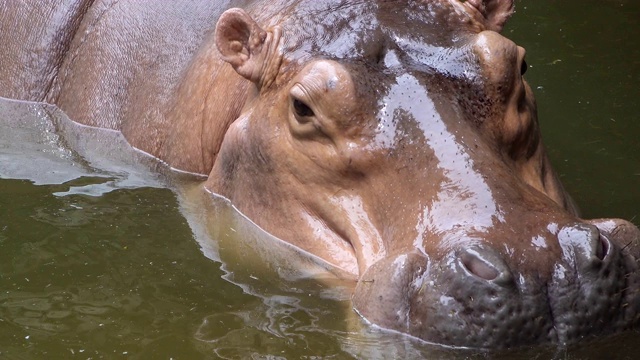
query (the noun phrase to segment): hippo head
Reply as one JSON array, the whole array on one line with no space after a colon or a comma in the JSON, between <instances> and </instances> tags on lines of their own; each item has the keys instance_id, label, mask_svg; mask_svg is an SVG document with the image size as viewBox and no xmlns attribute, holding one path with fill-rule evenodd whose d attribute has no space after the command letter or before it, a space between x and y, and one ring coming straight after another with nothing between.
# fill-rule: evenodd
<instances>
[{"instance_id":1,"label":"hippo head","mask_svg":"<svg viewBox=\"0 0 640 360\"><path fill-rule=\"evenodd\" d=\"M230 199L241 211L267 231L335 265L358 279L353 298L355 310L369 322L432 342L457 346L508 347L537 343L569 343L590 335L611 333L636 326L640 314L639 229L624 220L581 220L550 165L540 139L534 97L523 76L527 68L523 49L498 33L513 10L513 0L334 1L291 1L266 9L228 10L217 24L216 41L222 57L241 75L255 84L241 115L228 130L205 187Z\"/></svg>"}]
</instances>

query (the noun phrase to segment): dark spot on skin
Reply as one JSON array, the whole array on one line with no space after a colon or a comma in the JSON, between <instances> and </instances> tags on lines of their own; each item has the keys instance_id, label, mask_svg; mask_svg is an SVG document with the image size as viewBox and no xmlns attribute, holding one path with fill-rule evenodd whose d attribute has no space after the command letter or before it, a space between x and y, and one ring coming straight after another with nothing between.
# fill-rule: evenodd
<instances>
[{"instance_id":1,"label":"dark spot on skin","mask_svg":"<svg viewBox=\"0 0 640 360\"><path fill-rule=\"evenodd\" d=\"M380 64L383 62L387 52L385 48L381 48L377 53L374 62L376 64Z\"/></svg>"}]
</instances>

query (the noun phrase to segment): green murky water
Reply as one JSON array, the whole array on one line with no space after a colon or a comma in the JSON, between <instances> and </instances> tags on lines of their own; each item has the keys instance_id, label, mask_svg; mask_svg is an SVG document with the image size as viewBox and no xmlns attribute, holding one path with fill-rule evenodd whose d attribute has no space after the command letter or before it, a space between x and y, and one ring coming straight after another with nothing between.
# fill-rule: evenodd
<instances>
[{"instance_id":1,"label":"green murky water","mask_svg":"<svg viewBox=\"0 0 640 360\"><path fill-rule=\"evenodd\" d=\"M58 114L38 105L1 105L2 124L12 123L12 135L0 134L0 238L0 359L101 359L314 358L550 358L634 358L640 349L640 335L632 333L555 354L552 349L533 349L497 354L476 354L429 347L397 335L382 333L363 325L349 310L348 294L340 283L321 284L309 278L326 274L312 261L301 265L305 272L293 271L300 263L291 264L291 250L269 238L223 205L219 206L216 224L201 224L201 205L191 195L194 180L176 176L120 146L116 133L98 134L60 122L55 132L46 119L58 119ZM616 216L640 222L640 49L640 5L637 1L571 0L521 0L517 14L504 33L528 49L528 78L537 95L541 125L552 161L586 217ZM96 154L114 159L106 164Z\"/></svg>"},{"instance_id":2,"label":"green murky water","mask_svg":"<svg viewBox=\"0 0 640 360\"><path fill-rule=\"evenodd\" d=\"M527 49L527 61L531 67L526 76L536 95L543 137L556 170L561 174L564 184L580 206L585 217L619 217L633 220L640 225L640 2L633 0L540 0L530 1L522 0L517 2L519 11L505 34Z\"/></svg>"}]
</instances>

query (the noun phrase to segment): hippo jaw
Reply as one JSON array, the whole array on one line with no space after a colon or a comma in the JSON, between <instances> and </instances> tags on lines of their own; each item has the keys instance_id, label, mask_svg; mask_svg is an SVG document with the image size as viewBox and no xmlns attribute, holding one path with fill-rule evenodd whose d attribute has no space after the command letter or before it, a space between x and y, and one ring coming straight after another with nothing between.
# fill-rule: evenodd
<instances>
[{"instance_id":1,"label":"hippo jaw","mask_svg":"<svg viewBox=\"0 0 640 360\"><path fill-rule=\"evenodd\" d=\"M591 334L611 333L638 324L637 245L628 248L608 227L595 228L580 220L548 162L539 135L533 97L523 77L524 50L478 23L461 21L455 42L429 35L440 26L417 18L415 31L424 30L423 37L415 37L405 29L387 28L382 19L362 39L366 44L351 51L356 57L314 52L315 42L308 49L299 38L285 52L276 79L266 81L252 70L237 72L256 84L255 97L246 104L243 113L230 127L205 187L230 199L241 211L267 231L360 278L354 292L354 307L364 318L384 328L400 331L427 341L449 345L494 348L549 342L565 344ZM428 7L438 16L454 20L461 3L452 1L414 2ZM279 48L265 42L278 37L258 36L255 44L247 37L238 68L262 49ZM504 1L486 1L479 14L490 18L487 9ZM265 56L254 56L254 69L264 69ZM238 24L261 31L243 15ZM638 242L637 228L628 227L634 244ZM287 40L287 23L280 25ZM364 11L376 5L363 2ZM597 328L590 325L592 321L604 323Z\"/></svg>"}]
</instances>

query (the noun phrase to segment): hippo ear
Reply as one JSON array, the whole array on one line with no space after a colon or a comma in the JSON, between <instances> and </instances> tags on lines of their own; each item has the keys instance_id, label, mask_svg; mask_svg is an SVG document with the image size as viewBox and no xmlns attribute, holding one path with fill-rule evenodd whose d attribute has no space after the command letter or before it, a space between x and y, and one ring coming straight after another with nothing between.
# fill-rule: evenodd
<instances>
[{"instance_id":1,"label":"hippo ear","mask_svg":"<svg viewBox=\"0 0 640 360\"><path fill-rule=\"evenodd\" d=\"M223 60L231 64L238 74L256 83L260 82L263 65L267 50L264 45L269 34L259 26L243 9L233 8L224 12L218 20L215 33L215 41Z\"/></svg>"},{"instance_id":2,"label":"hippo ear","mask_svg":"<svg viewBox=\"0 0 640 360\"><path fill-rule=\"evenodd\" d=\"M467 3L478 9L485 19L485 23L488 29L500 32L508 19L514 13L514 0L467 0Z\"/></svg>"}]
</instances>

